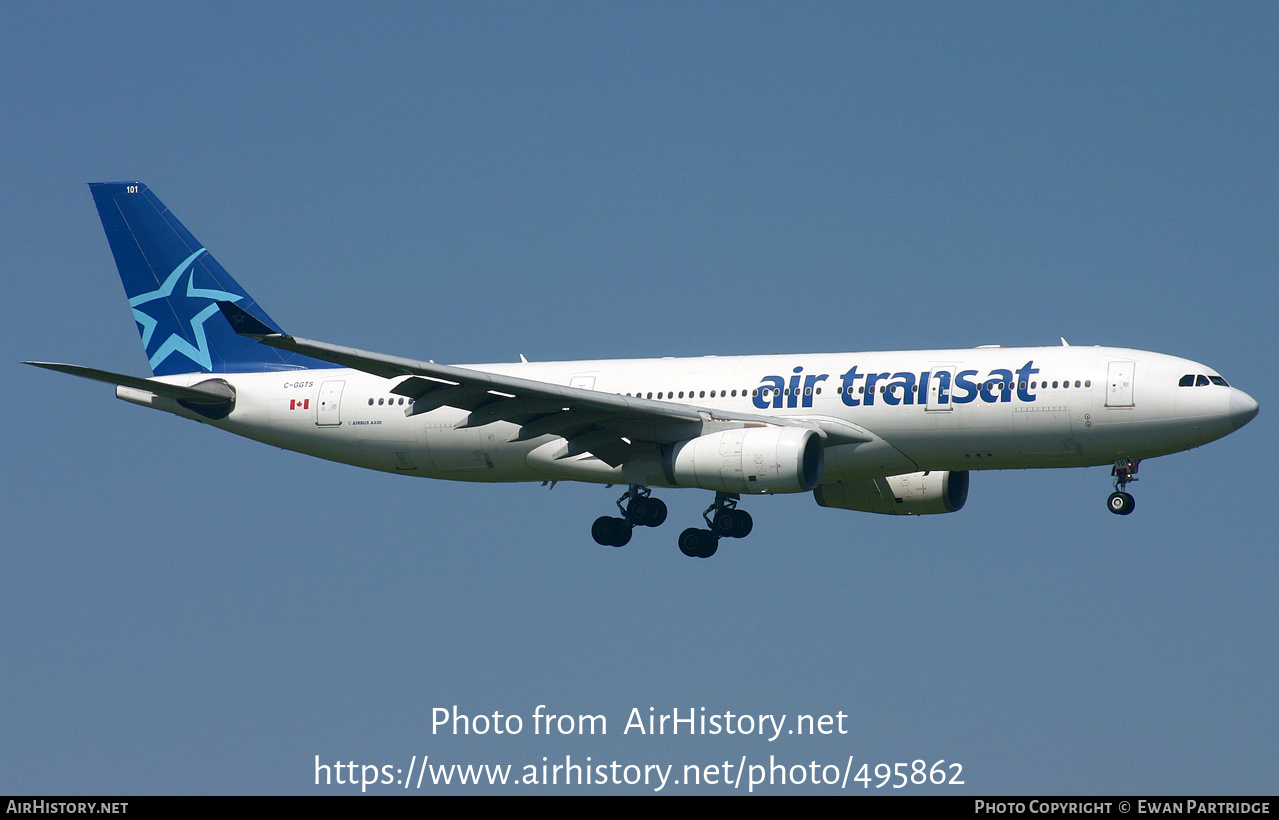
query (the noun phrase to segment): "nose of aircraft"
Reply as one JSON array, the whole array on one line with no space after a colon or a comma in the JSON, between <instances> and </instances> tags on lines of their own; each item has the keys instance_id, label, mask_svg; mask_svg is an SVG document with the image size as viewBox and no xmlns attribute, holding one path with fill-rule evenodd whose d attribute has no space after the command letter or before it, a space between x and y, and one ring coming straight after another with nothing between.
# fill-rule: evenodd
<instances>
[{"instance_id":1,"label":"nose of aircraft","mask_svg":"<svg viewBox=\"0 0 1279 820\"><path fill-rule=\"evenodd\" d=\"M1259 405L1253 398L1243 391L1233 387L1229 407L1229 413L1232 424L1237 429L1243 426L1254 418L1258 413Z\"/></svg>"}]
</instances>

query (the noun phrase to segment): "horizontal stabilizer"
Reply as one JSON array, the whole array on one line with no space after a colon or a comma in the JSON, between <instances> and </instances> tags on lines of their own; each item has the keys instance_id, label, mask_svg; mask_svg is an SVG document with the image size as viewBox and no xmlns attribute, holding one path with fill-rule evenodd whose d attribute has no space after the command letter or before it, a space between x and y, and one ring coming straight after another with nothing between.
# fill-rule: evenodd
<instances>
[{"instance_id":1,"label":"horizontal stabilizer","mask_svg":"<svg viewBox=\"0 0 1279 820\"><path fill-rule=\"evenodd\" d=\"M187 387L70 364L26 361L25 364L111 384L147 391L163 397L198 405L219 405L234 401L234 392L224 383L219 380L212 381L191 387Z\"/></svg>"}]
</instances>

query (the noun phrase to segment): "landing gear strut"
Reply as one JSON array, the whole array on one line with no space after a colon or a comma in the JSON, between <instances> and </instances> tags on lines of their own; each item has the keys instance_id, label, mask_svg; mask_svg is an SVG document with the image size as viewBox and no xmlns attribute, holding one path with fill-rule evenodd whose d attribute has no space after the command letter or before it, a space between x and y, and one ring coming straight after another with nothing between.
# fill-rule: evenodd
<instances>
[{"instance_id":1,"label":"landing gear strut","mask_svg":"<svg viewBox=\"0 0 1279 820\"><path fill-rule=\"evenodd\" d=\"M656 527L661 525L667 517L667 508L664 502L651 496L649 488L631 484L627 491L616 502L622 517L602 516L595 521L592 527L592 536L599 545L618 547L624 546L630 541L634 526Z\"/></svg>"},{"instance_id":2,"label":"landing gear strut","mask_svg":"<svg viewBox=\"0 0 1279 820\"><path fill-rule=\"evenodd\" d=\"M1125 491L1128 483L1137 481L1136 475L1139 467L1139 460L1129 459L1121 459L1115 463L1112 469L1112 474L1115 478L1114 486L1115 490L1109 497L1107 503L1108 508L1113 514L1126 515L1132 513L1135 508L1135 501L1132 495Z\"/></svg>"},{"instance_id":3,"label":"landing gear strut","mask_svg":"<svg viewBox=\"0 0 1279 820\"><path fill-rule=\"evenodd\" d=\"M719 538L723 537L742 538L749 534L753 528L753 521L748 512L736 508L740 495L732 493L717 492L714 503L702 514L709 529L689 528L682 532L678 541L681 552L690 557L710 557L717 551Z\"/></svg>"},{"instance_id":4,"label":"landing gear strut","mask_svg":"<svg viewBox=\"0 0 1279 820\"><path fill-rule=\"evenodd\" d=\"M744 538L753 530L753 520L749 513L744 510L737 509L738 494L717 493L715 501L703 514L712 532L719 536L725 536L735 538Z\"/></svg>"},{"instance_id":5,"label":"landing gear strut","mask_svg":"<svg viewBox=\"0 0 1279 820\"><path fill-rule=\"evenodd\" d=\"M664 502L651 496L651 492L649 488L636 485L631 485L628 490L617 502L618 506L626 520L635 526L641 525L651 527L659 526L666 520L668 512L667 507ZM627 502L624 508L622 502Z\"/></svg>"}]
</instances>

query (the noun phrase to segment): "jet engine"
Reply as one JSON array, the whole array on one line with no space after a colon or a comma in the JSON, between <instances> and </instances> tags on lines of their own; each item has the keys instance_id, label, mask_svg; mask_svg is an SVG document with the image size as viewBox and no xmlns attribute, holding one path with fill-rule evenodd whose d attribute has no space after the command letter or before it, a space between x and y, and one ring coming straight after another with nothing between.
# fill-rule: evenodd
<instances>
[{"instance_id":1,"label":"jet engine","mask_svg":"<svg viewBox=\"0 0 1279 820\"><path fill-rule=\"evenodd\" d=\"M806 492L820 485L824 464L824 451L821 436L813 430L793 427L759 427L730 429L677 443L665 449L663 465L667 480L672 486L693 487L731 493L789 493Z\"/></svg>"},{"instance_id":2,"label":"jet engine","mask_svg":"<svg viewBox=\"0 0 1279 820\"><path fill-rule=\"evenodd\" d=\"M819 506L885 514L906 515L922 515L948 513L960 510L966 502L969 483L969 471L927 471L907 474L819 485L813 493Z\"/></svg>"}]
</instances>

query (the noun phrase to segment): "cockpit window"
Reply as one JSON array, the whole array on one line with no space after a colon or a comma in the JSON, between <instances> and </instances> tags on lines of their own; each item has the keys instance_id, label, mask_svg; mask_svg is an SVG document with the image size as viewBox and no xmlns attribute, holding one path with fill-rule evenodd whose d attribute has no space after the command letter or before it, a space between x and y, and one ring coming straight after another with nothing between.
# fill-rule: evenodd
<instances>
[{"instance_id":1,"label":"cockpit window","mask_svg":"<svg viewBox=\"0 0 1279 820\"><path fill-rule=\"evenodd\" d=\"M1181 377L1179 384L1180 387L1190 387L1194 385L1195 378L1193 374L1189 374Z\"/></svg>"},{"instance_id":2,"label":"cockpit window","mask_svg":"<svg viewBox=\"0 0 1279 820\"><path fill-rule=\"evenodd\" d=\"M1210 379L1213 384L1221 386L1229 387L1228 383L1222 377L1218 376L1211 376Z\"/></svg>"},{"instance_id":3,"label":"cockpit window","mask_svg":"<svg viewBox=\"0 0 1279 820\"><path fill-rule=\"evenodd\" d=\"M1197 376L1196 382L1196 386L1208 386L1209 382L1208 378L1204 375L1201 374Z\"/></svg>"}]
</instances>

